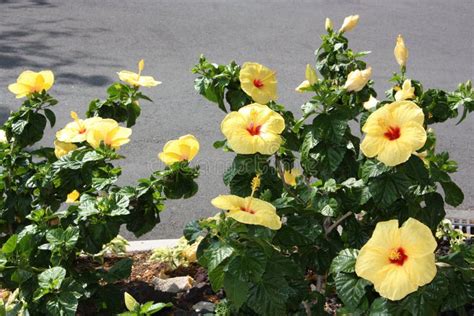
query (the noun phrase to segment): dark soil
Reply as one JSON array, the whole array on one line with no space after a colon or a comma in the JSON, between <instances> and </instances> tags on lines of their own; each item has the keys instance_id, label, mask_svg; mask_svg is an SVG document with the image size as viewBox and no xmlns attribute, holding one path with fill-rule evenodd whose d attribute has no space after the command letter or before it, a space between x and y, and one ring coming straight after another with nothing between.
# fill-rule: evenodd
<instances>
[{"instance_id":1,"label":"dark soil","mask_svg":"<svg viewBox=\"0 0 474 316\"><path fill-rule=\"evenodd\" d=\"M150 252L137 252L126 256L133 260L132 272L129 278L114 284L114 295L118 290L120 294L120 301L116 302L116 306L120 305L122 311L126 310L123 300L123 293L127 292L133 296L138 302L143 303L150 301L167 303L168 302L173 303L174 307L165 309L159 313L153 315L174 315L178 316L199 315L192 311L192 306L201 301L205 301L216 303L224 297L223 292L214 293L208 281L207 272L196 264L185 267L181 266L175 269L171 269L165 264L147 261L151 254ZM162 276L164 274L169 277L184 276L191 276L195 281L194 287L185 292L175 294L158 291L153 286L152 281L155 277ZM125 257L106 257L103 265L93 262L87 258L81 258L78 262L78 269L94 267L108 269L119 260ZM112 313L102 312L98 312L98 308L93 300L86 300L79 305L77 316L108 315L113 315ZM105 296L109 290L106 286L101 294Z\"/></svg>"}]
</instances>

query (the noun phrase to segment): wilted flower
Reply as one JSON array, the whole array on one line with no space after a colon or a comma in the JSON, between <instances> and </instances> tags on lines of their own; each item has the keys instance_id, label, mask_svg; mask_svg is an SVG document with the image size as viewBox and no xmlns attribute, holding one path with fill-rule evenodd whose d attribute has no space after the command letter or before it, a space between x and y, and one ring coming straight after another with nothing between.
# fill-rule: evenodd
<instances>
[{"instance_id":1,"label":"wilted flower","mask_svg":"<svg viewBox=\"0 0 474 316\"><path fill-rule=\"evenodd\" d=\"M398 35L395 48L394 49L394 55L396 60L398 64L402 67L406 66L406 63L408 59L409 54L403 38L401 35Z\"/></svg>"},{"instance_id":2,"label":"wilted flower","mask_svg":"<svg viewBox=\"0 0 474 316\"><path fill-rule=\"evenodd\" d=\"M395 100L397 101L401 101L415 98L415 89L411 84L411 80L407 79L403 82L402 88L395 93Z\"/></svg>"},{"instance_id":3,"label":"wilted flower","mask_svg":"<svg viewBox=\"0 0 474 316\"><path fill-rule=\"evenodd\" d=\"M325 21L325 28L327 32L328 30L328 32L333 30L333 24L330 18L327 17Z\"/></svg>"},{"instance_id":4,"label":"wilted flower","mask_svg":"<svg viewBox=\"0 0 474 316\"><path fill-rule=\"evenodd\" d=\"M358 276L368 280L373 283L376 291L383 297L393 300L400 300L420 287L431 282L436 274L435 256L434 252L437 246L436 240L427 226L415 219L410 218L399 228L398 220L392 220L378 223L369 241L362 247L356 261L355 270Z\"/></svg>"},{"instance_id":5,"label":"wilted flower","mask_svg":"<svg viewBox=\"0 0 474 316\"><path fill-rule=\"evenodd\" d=\"M415 151L423 147L427 139L426 131L423 126L424 116L422 109L414 103L410 101L397 101L380 108L373 112L368 118L362 129L366 135L361 144L361 149L365 156L370 157L377 157L378 160L389 166L394 166L402 163L408 160Z\"/></svg>"},{"instance_id":6,"label":"wilted flower","mask_svg":"<svg viewBox=\"0 0 474 316\"><path fill-rule=\"evenodd\" d=\"M63 142L72 143L79 143L85 141L87 136L87 133L91 125L102 120L102 118L98 117L94 117L83 120L78 118L78 116L76 112L73 111L69 114L74 121L68 124L62 129L56 133L56 137L59 141Z\"/></svg>"},{"instance_id":7,"label":"wilted flower","mask_svg":"<svg viewBox=\"0 0 474 316\"><path fill-rule=\"evenodd\" d=\"M119 149L123 145L129 142L130 140L129 138L133 131L129 128L121 127L115 120L111 119L103 119L96 122L91 125L87 134L87 142L94 148L98 148L100 145L102 143L114 149Z\"/></svg>"},{"instance_id":8,"label":"wilted flower","mask_svg":"<svg viewBox=\"0 0 474 316\"><path fill-rule=\"evenodd\" d=\"M369 67L367 69L363 70L356 70L349 73L347 80L344 86L344 88L348 91L353 91L357 92L363 89L370 79L372 74L372 69L373 68Z\"/></svg>"},{"instance_id":9,"label":"wilted flower","mask_svg":"<svg viewBox=\"0 0 474 316\"><path fill-rule=\"evenodd\" d=\"M66 203L72 203L76 202L79 197L80 197L80 193L76 190L73 191L67 195L67 198Z\"/></svg>"},{"instance_id":10,"label":"wilted flower","mask_svg":"<svg viewBox=\"0 0 474 316\"><path fill-rule=\"evenodd\" d=\"M291 186L296 186L296 178L302 174L301 170L296 168L292 168L294 169L284 171L284 179L285 183Z\"/></svg>"},{"instance_id":11,"label":"wilted flower","mask_svg":"<svg viewBox=\"0 0 474 316\"><path fill-rule=\"evenodd\" d=\"M285 122L282 116L265 105L253 103L228 114L221 123L221 130L227 139L229 146L236 152L240 154L251 154L258 153L270 155L276 152L279 148L282 142L281 134L285 127Z\"/></svg>"},{"instance_id":12,"label":"wilted flower","mask_svg":"<svg viewBox=\"0 0 474 316\"><path fill-rule=\"evenodd\" d=\"M241 83L241 87L245 93L258 103L263 104L267 104L269 101L277 99L277 81L274 71L260 64L251 62L247 62L243 64L240 74L239 79Z\"/></svg>"},{"instance_id":13,"label":"wilted flower","mask_svg":"<svg viewBox=\"0 0 474 316\"><path fill-rule=\"evenodd\" d=\"M358 23L359 19L359 15L350 15L352 16L348 16L344 19L343 24L340 29L339 32L346 32L352 30Z\"/></svg>"},{"instance_id":14,"label":"wilted flower","mask_svg":"<svg viewBox=\"0 0 474 316\"><path fill-rule=\"evenodd\" d=\"M131 85L136 87L140 86L147 87L152 87L161 84L161 82L160 81L156 81L152 76L141 76L141 73L144 68L144 61L143 59L139 61L138 66L138 73L130 72L132 71L123 70L118 73L117 73L120 79L121 80Z\"/></svg>"},{"instance_id":15,"label":"wilted flower","mask_svg":"<svg viewBox=\"0 0 474 316\"><path fill-rule=\"evenodd\" d=\"M364 102L363 105L364 108L369 111L375 108L377 105L379 101L374 97L371 95L368 101Z\"/></svg>"},{"instance_id":16,"label":"wilted flower","mask_svg":"<svg viewBox=\"0 0 474 316\"><path fill-rule=\"evenodd\" d=\"M17 79L17 82L9 85L8 87L9 91L15 94L17 98L22 98L36 92L46 91L50 89L54 82L54 75L51 70L46 70L38 72L28 70L21 73Z\"/></svg>"},{"instance_id":17,"label":"wilted flower","mask_svg":"<svg viewBox=\"0 0 474 316\"><path fill-rule=\"evenodd\" d=\"M271 203L252 197L260 184L260 180L257 175L252 182L252 192L251 196L244 198L234 195L221 195L213 199L211 202L217 208L227 211L226 216L234 219L239 222L247 224L264 226L274 230L280 229L282 224L280 218L276 212L276 208Z\"/></svg>"},{"instance_id":18,"label":"wilted flower","mask_svg":"<svg viewBox=\"0 0 474 316\"><path fill-rule=\"evenodd\" d=\"M72 143L62 142L58 140L55 140L54 143L54 147L55 147L54 151L55 155L58 159L63 156L76 149L77 149L77 146L76 145Z\"/></svg>"},{"instance_id":19,"label":"wilted flower","mask_svg":"<svg viewBox=\"0 0 474 316\"><path fill-rule=\"evenodd\" d=\"M308 89L317 82L317 74L314 68L309 64L307 64L305 74L306 81L305 79L295 90L298 92L304 92L309 91Z\"/></svg>"},{"instance_id":20,"label":"wilted flower","mask_svg":"<svg viewBox=\"0 0 474 316\"><path fill-rule=\"evenodd\" d=\"M200 146L198 141L195 136L189 134L179 138L179 139L168 141L165 145L162 152L158 154L159 159L163 161L166 165L170 165L176 162L185 160L192 161L199 151Z\"/></svg>"}]
</instances>

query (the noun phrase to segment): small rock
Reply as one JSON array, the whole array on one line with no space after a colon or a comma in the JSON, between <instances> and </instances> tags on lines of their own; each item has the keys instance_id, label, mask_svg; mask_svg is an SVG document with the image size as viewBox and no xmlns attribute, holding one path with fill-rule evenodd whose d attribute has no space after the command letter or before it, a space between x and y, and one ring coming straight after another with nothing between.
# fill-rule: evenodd
<instances>
[{"instance_id":1,"label":"small rock","mask_svg":"<svg viewBox=\"0 0 474 316\"><path fill-rule=\"evenodd\" d=\"M210 302L202 301L193 305L192 308L195 311L199 313L201 313L205 312L210 313L214 312L215 306L216 305Z\"/></svg>"},{"instance_id":2,"label":"small rock","mask_svg":"<svg viewBox=\"0 0 474 316\"><path fill-rule=\"evenodd\" d=\"M178 277L163 279L155 277L152 282L156 290L163 292L174 293L183 292L188 290L192 288L194 281L190 276L184 276L182 277Z\"/></svg>"}]
</instances>

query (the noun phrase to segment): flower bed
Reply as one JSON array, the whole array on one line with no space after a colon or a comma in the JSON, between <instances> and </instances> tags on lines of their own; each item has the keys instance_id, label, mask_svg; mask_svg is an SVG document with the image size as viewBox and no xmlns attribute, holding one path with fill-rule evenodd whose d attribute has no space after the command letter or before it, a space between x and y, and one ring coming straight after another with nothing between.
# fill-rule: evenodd
<instances>
[{"instance_id":1,"label":"flower bed","mask_svg":"<svg viewBox=\"0 0 474 316\"><path fill-rule=\"evenodd\" d=\"M425 89L420 82L407 76L408 50L401 35L397 37L394 54L400 70L390 78L390 87L379 101L373 88L372 69L361 59L370 52L356 52L350 49L345 35L357 26L359 16L348 16L337 32L328 18L320 47L316 52L316 64L306 66L305 79L295 91L312 95L298 116L278 103L278 84L276 71L256 62L222 65L210 63L203 55L194 69L196 91L227 113L220 126L224 138L213 145L235 156L232 164L222 177L231 193L217 196L211 202L219 212L216 216L191 222L185 227L183 248L155 252L153 258L173 264L170 274L191 274L209 290L199 298L218 302L217 315L321 315L327 313L385 315L427 315L471 312L474 298L474 248L463 233L455 230L444 221L445 205L457 206L463 202L463 193L449 176L458 168L447 152L436 151L436 136L432 126L462 115L459 122L474 110L474 93L469 80L450 93L440 89ZM189 310L191 302L179 300L199 288L190 286L187 277L170 280L163 276L160 265L144 263L142 255L105 259L106 249L120 249L124 241L116 237L122 224L138 237L154 228L167 199L189 198L196 193L199 168L189 165L199 151L199 142L191 133L170 141L157 156L167 166L135 185L122 187L115 184L122 170L112 163L122 157L118 150L130 141L131 130L140 114L140 101L149 99L140 89L161 84L150 76L143 76L144 62L140 60L137 73L122 70L119 75L121 82L109 86L107 100L92 100L83 120L75 111L71 113L71 122L57 132L54 146L32 150L31 146L41 140L48 121L54 127L55 117L51 108L58 103L49 93L55 80L52 71L23 72L9 88L18 98L26 98L19 110L12 113L2 128L0 147L1 171L0 228L3 245L0 251L1 286L14 292L1 308L14 314L65 315L96 313L134 315L149 315L173 310L168 302ZM154 288L180 288L184 296L160 297L147 283L153 275ZM141 285L127 281L138 265L148 272L139 274ZM362 139L353 134L350 123L359 123ZM140 286L151 291L149 296L140 294ZM186 263L192 268L179 268Z\"/></svg>"}]
</instances>

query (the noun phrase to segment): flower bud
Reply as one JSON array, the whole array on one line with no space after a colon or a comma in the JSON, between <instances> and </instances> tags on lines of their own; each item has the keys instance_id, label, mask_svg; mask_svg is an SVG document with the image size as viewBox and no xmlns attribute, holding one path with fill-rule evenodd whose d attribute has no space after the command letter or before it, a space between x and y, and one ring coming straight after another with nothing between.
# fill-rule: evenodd
<instances>
[{"instance_id":1,"label":"flower bud","mask_svg":"<svg viewBox=\"0 0 474 316\"><path fill-rule=\"evenodd\" d=\"M328 30L328 32L333 30L333 24L330 18L326 18L325 23L325 28L327 32Z\"/></svg>"},{"instance_id":2,"label":"flower bud","mask_svg":"<svg viewBox=\"0 0 474 316\"><path fill-rule=\"evenodd\" d=\"M4 130L0 130L0 143L6 143L8 142L5 131Z\"/></svg>"},{"instance_id":3,"label":"flower bud","mask_svg":"<svg viewBox=\"0 0 474 316\"><path fill-rule=\"evenodd\" d=\"M409 54L408 55L408 50L405 45L404 38L400 35L398 35L396 43L394 50L394 55L397 62L401 67L405 67Z\"/></svg>"},{"instance_id":4,"label":"flower bud","mask_svg":"<svg viewBox=\"0 0 474 316\"><path fill-rule=\"evenodd\" d=\"M378 102L378 100L374 97L371 95L368 101L364 102L363 105L363 106L366 110L370 111L376 107Z\"/></svg>"},{"instance_id":5,"label":"flower bud","mask_svg":"<svg viewBox=\"0 0 474 316\"><path fill-rule=\"evenodd\" d=\"M358 23L359 19L359 15L352 15L345 18L343 24L340 29L339 31L340 33L349 31L353 29Z\"/></svg>"},{"instance_id":6,"label":"flower bud","mask_svg":"<svg viewBox=\"0 0 474 316\"><path fill-rule=\"evenodd\" d=\"M371 76L372 72L372 68L368 67L367 69L360 71L362 70L356 70L349 73L347 80L344 86L344 87L348 92L353 91L357 92L361 90L362 90L369 80Z\"/></svg>"}]
</instances>

